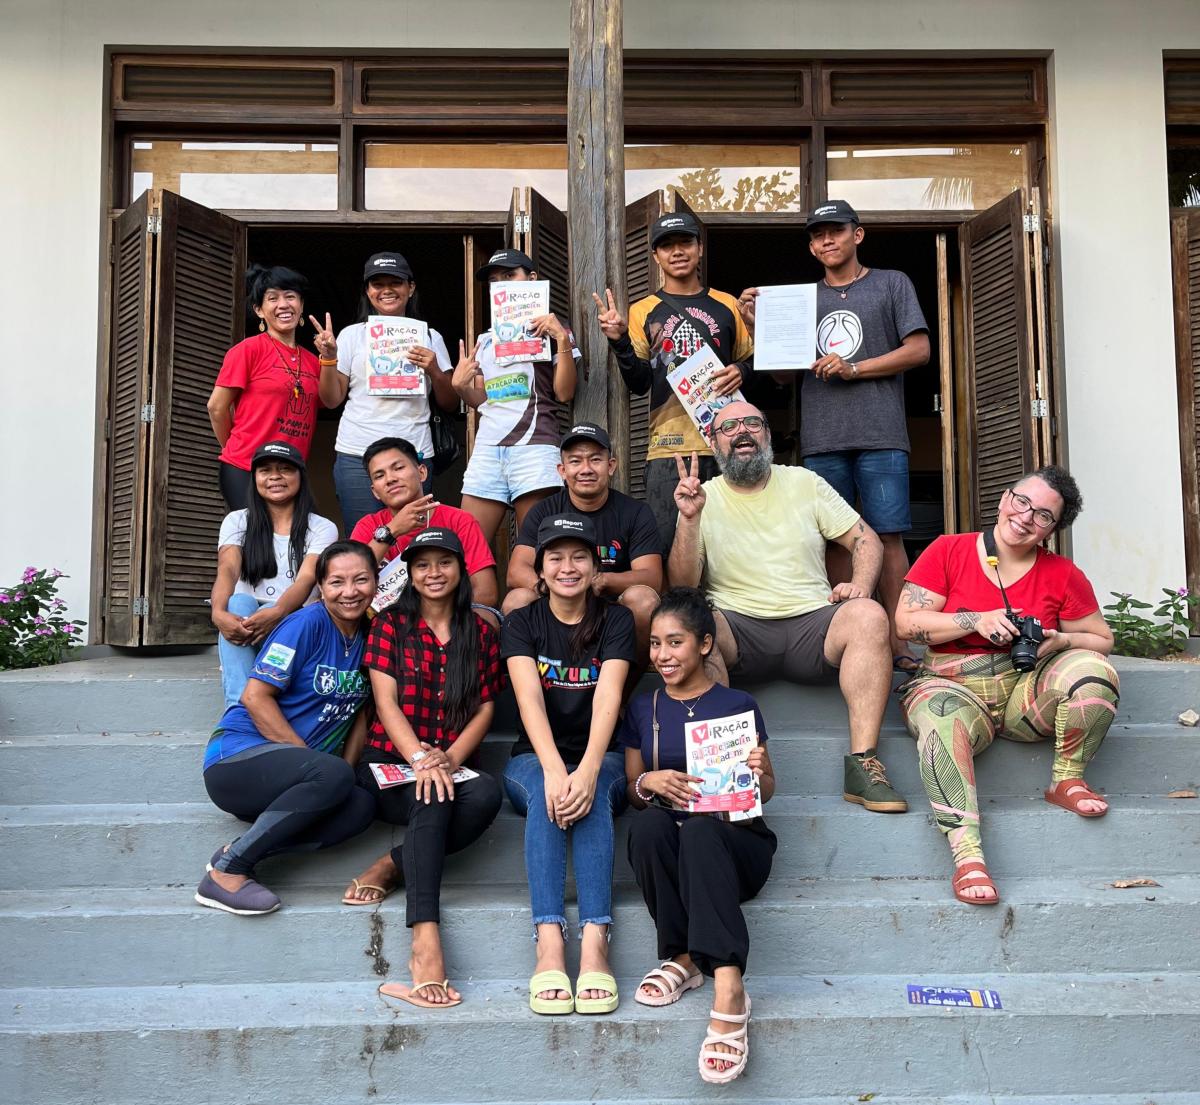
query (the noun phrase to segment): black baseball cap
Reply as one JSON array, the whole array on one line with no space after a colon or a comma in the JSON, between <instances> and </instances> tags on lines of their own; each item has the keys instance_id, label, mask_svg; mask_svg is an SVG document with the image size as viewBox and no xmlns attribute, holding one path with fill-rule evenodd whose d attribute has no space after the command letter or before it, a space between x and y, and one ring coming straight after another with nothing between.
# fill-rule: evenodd
<instances>
[{"instance_id":1,"label":"black baseball cap","mask_svg":"<svg viewBox=\"0 0 1200 1105\"><path fill-rule=\"evenodd\" d=\"M594 442L611 453L612 449L610 437L602 427L594 423L588 422L583 422L574 425L565 433L560 442L560 450L565 450L574 442L584 440Z\"/></svg>"},{"instance_id":2,"label":"black baseball cap","mask_svg":"<svg viewBox=\"0 0 1200 1105\"><path fill-rule=\"evenodd\" d=\"M548 546L560 540L571 539L580 541L594 551L597 546L594 526L590 519L576 513L565 513L546 517L540 524L537 533L537 553L541 554Z\"/></svg>"},{"instance_id":3,"label":"black baseball cap","mask_svg":"<svg viewBox=\"0 0 1200 1105\"><path fill-rule=\"evenodd\" d=\"M830 200L815 207L809 215L805 224L805 229L810 230L816 226L830 224L859 224L860 220L856 212L846 200Z\"/></svg>"},{"instance_id":4,"label":"black baseball cap","mask_svg":"<svg viewBox=\"0 0 1200 1105\"><path fill-rule=\"evenodd\" d=\"M701 235L700 225L693 215L687 212L676 212L659 216L652 225L649 234L649 246L653 250L662 239L674 235L686 235L699 239Z\"/></svg>"},{"instance_id":5,"label":"black baseball cap","mask_svg":"<svg viewBox=\"0 0 1200 1105\"><path fill-rule=\"evenodd\" d=\"M414 279L410 265L401 254L392 252L382 252L373 255L368 259L364 267L363 279L364 283L376 276L386 275L410 281Z\"/></svg>"},{"instance_id":6,"label":"black baseball cap","mask_svg":"<svg viewBox=\"0 0 1200 1105\"><path fill-rule=\"evenodd\" d=\"M462 545L457 535L451 529L432 527L420 531L400 554L402 559L407 563L419 552L425 549L433 548L451 552L461 560L466 561Z\"/></svg>"},{"instance_id":7,"label":"black baseball cap","mask_svg":"<svg viewBox=\"0 0 1200 1105\"><path fill-rule=\"evenodd\" d=\"M280 441L272 441L259 446L252 457L251 472L261 463L269 460L284 461L291 464L302 471L306 468L303 456L296 447L288 443Z\"/></svg>"},{"instance_id":8,"label":"black baseball cap","mask_svg":"<svg viewBox=\"0 0 1200 1105\"><path fill-rule=\"evenodd\" d=\"M496 268L507 269L521 268L530 272L534 271L534 263L526 253L512 248L495 251L488 260L476 270L475 277L477 281L487 282L491 271Z\"/></svg>"}]
</instances>

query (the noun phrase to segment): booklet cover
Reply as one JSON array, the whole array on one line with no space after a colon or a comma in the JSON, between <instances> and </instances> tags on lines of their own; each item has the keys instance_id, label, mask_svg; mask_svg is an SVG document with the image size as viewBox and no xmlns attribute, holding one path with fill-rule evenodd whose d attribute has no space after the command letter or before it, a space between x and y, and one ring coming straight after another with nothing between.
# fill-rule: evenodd
<instances>
[{"instance_id":1,"label":"booklet cover","mask_svg":"<svg viewBox=\"0 0 1200 1105\"><path fill-rule=\"evenodd\" d=\"M408 580L408 571L406 563L399 555L380 570L377 591L370 608L372 616L377 615L391 606L395 601Z\"/></svg>"},{"instance_id":2,"label":"booklet cover","mask_svg":"<svg viewBox=\"0 0 1200 1105\"><path fill-rule=\"evenodd\" d=\"M419 367L405 359L408 350L415 346L427 347L429 343L428 325L422 321L401 316L370 315L366 322L367 351L369 368L368 375L368 394L378 396L405 397L422 395L424 391L424 373Z\"/></svg>"},{"instance_id":3,"label":"booklet cover","mask_svg":"<svg viewBox=\"0 0 1200 1105\"><path fill-rule=\"evenodd\" d=\"M712 380L725 367L715 352L706 345L666 374L667 380L694 424L707 437L717 412L729 403L745 400L739 388L728 396L717 396L714 392Z\"/></svg>"},{"instance_id":4,"label":"booklet cover","mask_svg":"<svg viewBox=\"0 0 1200 1105\"><path fill-rule=\"evenodd\" d=\"M686 722L684 727L687 756L687 773L701 779L701 796L689 804L690 812L727 814L730 821L748 820L762 815L759 781L746 763L749 754L759 743L753 711L745 711L734 715L703 721Z\"/></svg>"},{"instance_id":5,"label":"booklet cover","mask_svg":"<svg viewBox=\"0 0 1200 1105\"><path fill-rule=\"evenodd\" d=\"M411 766L401 763L371 763L370 767L373 775L380 789L387 789L391 787L404 785L414 782L416 778L415 770ZM452 773L451 778L454 783L461 783L478 776L477 772L465 767L461 767Z\"/></svg>"},{"instance_id":6,"label":"booklet cover","mask_svg":"<svg viewBox=\"0 0 1200 1105\"><path fill-rule=\"evenodd\" d=\"M539 337L533 332L531 324L534 319L550 313L550 281L504 281L490 284L491 313L495 360L498 366L533 361L548 361L552 359L551 341L549 337Z\"/></svg>"}]
</instances>

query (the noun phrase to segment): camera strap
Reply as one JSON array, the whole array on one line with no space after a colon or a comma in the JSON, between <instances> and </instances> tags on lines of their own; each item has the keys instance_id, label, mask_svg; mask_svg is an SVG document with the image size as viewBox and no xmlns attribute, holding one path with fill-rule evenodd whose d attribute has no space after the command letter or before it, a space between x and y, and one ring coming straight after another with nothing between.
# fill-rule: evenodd
<instances>
[{"instance_id":1,"label":"camera strap","mask_svg":"<svg viewBox=\"0 0 1200 1105\"><path fill-rule=\"evenodd\" d=\"M1013 617L1013 612L999 572L998 562L999 562L997 546L993 529L986 529L982 534L987 562L993 567L997 581L1005 606L1006 616Z\"/></svg>"}]
</instances>

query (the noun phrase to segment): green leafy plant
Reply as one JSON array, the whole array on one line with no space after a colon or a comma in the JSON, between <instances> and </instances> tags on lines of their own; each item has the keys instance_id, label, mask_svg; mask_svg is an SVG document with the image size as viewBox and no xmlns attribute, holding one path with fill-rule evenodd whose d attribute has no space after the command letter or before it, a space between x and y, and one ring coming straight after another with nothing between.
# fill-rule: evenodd
<instances>
[{"instance_id":1,"label":"green leafy plant","mask_svg":"<svg viewBox=\"0 0 1200 1105\"><path fill-rule=\"evenodd\" d=\"M81 643L83 622L69 619L65 616L66 605L57 595L58 581L64 574L57 569L40 569L30 566L23 571L21 583L15 587L0 590L0 670L21 669L54 664L61 661L68 650Z\"/></svg>"},{"instance_id":2,"label":"green leafy plant","mask_svg":"<svg viewBox=\"0 0 1200 1105\"><path fill-rule=\"evenodd\" d=\"M1164 597L1157 605L1134 598L1130 593L1111 593L1116 601L1104 607L1105 617L1115 636L1115 652L1125 655L1157 658L1173 653L1182 652L1186 647L1190 629L1191 610L1200 605L1200 596L1190 595L1186 586L1174 590L1163 588Z\"/></svg>"}]
</instances>

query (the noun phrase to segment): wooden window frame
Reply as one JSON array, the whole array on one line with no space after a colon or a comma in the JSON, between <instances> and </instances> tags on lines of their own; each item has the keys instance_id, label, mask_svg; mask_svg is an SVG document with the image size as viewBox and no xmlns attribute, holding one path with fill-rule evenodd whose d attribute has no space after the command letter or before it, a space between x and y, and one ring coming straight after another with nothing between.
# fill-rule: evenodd
<instances>
[{"instance_id":1,"label":"wooden window frame","mask_svg":"<svg viewBox=\"0 0 1200 1105\"><path fill-rule=\"evenodd\" d=\"M1177 125L1200 124L1200 105L1185 105L1172 96L1171 81L1172 73L1190 73L1200 82L1200 58L1192 57L1164 57L1164 96L1165 116L1168 127Z\"/></svg>"}]
</instances>

